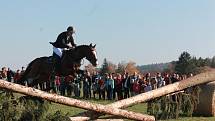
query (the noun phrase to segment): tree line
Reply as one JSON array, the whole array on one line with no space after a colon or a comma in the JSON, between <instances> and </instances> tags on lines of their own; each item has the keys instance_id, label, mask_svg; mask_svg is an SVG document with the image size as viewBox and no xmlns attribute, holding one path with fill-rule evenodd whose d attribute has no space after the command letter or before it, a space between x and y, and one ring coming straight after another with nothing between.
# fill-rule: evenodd
<instances>
[{"instance_id":1,"label":"tree line","mask_svg":"<svg viewBox=\"0 0 215 121\"><path fill-rule=\"evenodd\" d=\"M178 60L170 62L163 63L159 63L146 65L137 66L135 62L129 61L131 62L127 62L123 61L117 64L115 64L105 58L102 64L101 68L97 68L96 70L101 71L100 72L101 74L110 73L124 73L125 71L131 74L135 73L133 72L144 73L150 72L153 73L160 72L167 73L171 73L186 74L186 75L191 73L196 74L200 73L203 70L207 67L215 68L215 56L211 58L208 57L206 58L191 56L191 54L185 51L181 53L178 59ZM92 71L95 70L92 66L89 65L85 67L88 71Z\"/></svg>"}]
</instances>

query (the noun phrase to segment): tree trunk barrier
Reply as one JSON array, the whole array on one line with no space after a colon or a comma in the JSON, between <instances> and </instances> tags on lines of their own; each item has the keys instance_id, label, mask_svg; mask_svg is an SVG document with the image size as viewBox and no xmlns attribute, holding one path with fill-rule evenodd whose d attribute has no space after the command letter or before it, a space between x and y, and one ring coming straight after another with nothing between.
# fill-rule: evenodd
<instances>
[{"instance_id":1,"label":"tree trunk barrier","mask_svg":"<svg viewBox=\"0 0 215 121\"><path fill-rule=\"evenodd\" d=\"M202 84L211 82L215 80L215 71L213 68L212 70L202 73L199 74L181 81L171 84L165 86L151 91L134 96L126 99L120 100L111 104L106 105L109 106L116 108L125 108L133 105L151 100L165 95L183 90L190 87ZM85 120L89 120L91 116L91 118L97 118L102 115L100 114L95 113L97 112L87 111L79 114L76 116L84 116L85 118Z\"/></svg>"},{"instance_id":2,"label":"tree trunk barrier","mask_svg":"<svg viewBox=\"0 0 215 121\"><path fill-rule=\"evenodd\" d=\"M126 118L136 120L153 121L156 119L152 116L146 115L145 114L137 113L130 111L120 109L111 107L112 106L106 106L99 104L82 101L75 99L58 95L57 94L53 94L46 92L33 88L24 86L6 81L2 80L0 80L0 88L2 88L17 92L26 95L28 95L44 99L53 102L65 105L72 106L80 108L98 112L101 113L105 113L117 116L125 117Z\"/></svg>"}]
</instances>

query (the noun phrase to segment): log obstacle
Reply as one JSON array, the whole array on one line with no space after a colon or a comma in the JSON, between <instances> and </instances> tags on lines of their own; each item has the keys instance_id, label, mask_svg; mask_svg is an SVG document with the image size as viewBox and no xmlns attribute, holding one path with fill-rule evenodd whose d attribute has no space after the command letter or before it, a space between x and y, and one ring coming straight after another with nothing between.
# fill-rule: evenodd
<instances>
[{"instance_id":1,"label":"log obstacle","mask_svg":"<svg viewBox=\"0 0 215 121\"><path fill-rule=\"evenodd\" d=\"M117 108L125 108L129 106L151 100L155 98L156 98L172 93L183 90L190 87L206 83L211 82L215 80L215 71L213 68L212 70L202 73L192 77L186 79L175 83L171 84L165 86L151 91L134 96L126 99L120 100L111 104L106 105L112 107ZM95 113L97 112L87 111L79 114L76 116L84 116L85 118L85 120L89 120L91 118L97 118L102 115L100 114Z\"/></svg>"},{"instance_id":2,"label":"log obstacle","mask_svg":"<svg viewBox=\"0 0 215 121\"><path fill-rule=\"evenodd\" d=\"M2 88L17 92L22 94L27 95L33 96L47 100L57 103L65 105L72 106L80 108L98 112L101 113L105 113L117 116L125 117L126 118L136 120L153 121L156 119L152 116L146 115L140 113L136 113L131 111L128 111L111 107L112 106L106 106L99 104L92 103L78 100L76 99L71 98L62 96L55 94L53 94L39 90L34 88L28 87L13 83L2 80L0 80L0 88Z\"/></svg>"},{"instance_id":3,"label":"log obstacle","mask_svg":"<svg viewBox=\"0 0 215 121\"><path fill-rule=\"evenodd\" d=\"M70 120L73 121L87 121L85 119L88 117L70 117ZM125 121L122 119L118 119L111 118L107 119L96 119L93 121Z\"/></svg>"},{"instance_id":4,"label":"log obstacle","mask_svg":"<svg viewBox=\"0 0 215 121\"><path fill-rule=\"evenodd\" d=\"M197 106L197 110L196 108L195 113L200 115L207 116L215 116L215 81L213 82L211 82L200 86L201 89L200 96L201 97L203 98L199 98L199 104Z\"/></svg>"}]
</instances>

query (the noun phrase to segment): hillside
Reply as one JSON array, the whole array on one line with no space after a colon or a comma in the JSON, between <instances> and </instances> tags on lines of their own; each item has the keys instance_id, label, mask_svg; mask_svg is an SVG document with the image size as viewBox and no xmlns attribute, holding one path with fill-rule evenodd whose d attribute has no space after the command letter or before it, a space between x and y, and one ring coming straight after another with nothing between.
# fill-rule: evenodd
<instances>
[{"instance_id":1,"label":"hillside","mask_svg":"<svg viewBox=\"0 0 215 121\"><path fill-rule=\"evenodd\" d=\"M163 71L163 70L168 68L171 63L169 62L165 63L158 63L154 64L142 65L139 66L138 64L137 68L143 73L150 72L159 72Z\"/></svg>"}]
</instances>

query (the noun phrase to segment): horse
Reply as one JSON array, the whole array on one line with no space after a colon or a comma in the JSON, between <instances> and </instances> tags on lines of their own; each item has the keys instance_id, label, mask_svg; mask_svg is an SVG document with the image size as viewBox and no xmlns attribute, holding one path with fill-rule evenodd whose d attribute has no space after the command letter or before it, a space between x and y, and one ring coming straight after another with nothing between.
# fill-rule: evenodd
<instances>
[{"instance_id":1,"label":"horse","mask_svg":"<svg viewBox=\"0 0 215 121\"><path fill-rule=\"evenodd\" d=\"M81 60L85 58L94 66L96 66L98 65L98 61L96 53L95 45L89 44L91 45L81 45L76 47L76 48L68 50L63 52L63 57L62 55L60 70L58 70L58 76L63 76L65 77L69 75L74 75L79 71L80 71L79 67L81 66ZM49 83L50 83L50 77L52 76L54 67L55 67L52 60L53 60L53 57L51 55L50 57L44 56L45 57L40 57L35 59L31 62L30 62L25 71L21 76L21 77L18 83L24 85L26 80L27 82L30 87L36 86L39 84L44 84L44 82ZM51 86L47 85L47 90L50 90Z\"/></svg>"}]
</instances>

